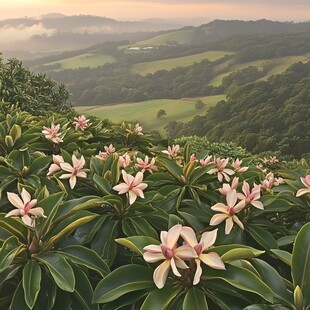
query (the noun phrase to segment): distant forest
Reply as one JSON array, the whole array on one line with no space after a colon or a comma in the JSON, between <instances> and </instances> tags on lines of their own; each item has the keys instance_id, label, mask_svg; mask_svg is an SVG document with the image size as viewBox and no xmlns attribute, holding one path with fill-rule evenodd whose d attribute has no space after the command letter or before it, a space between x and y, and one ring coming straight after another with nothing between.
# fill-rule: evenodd
<instances>
[{"instance_id":1,"label":"distant forest","mask_svg":"<svg viewBox=\"0 0 310 310\"><path fill-rule=\"evenodd\" d=\"M269 59L293 55L301 55L310 51L310 32L273 35L266 35L236 36L208 43L193 45L162 46L147 53L128 53L118 50L118 43L113 42L107 45L99 45L95 49L99 53L105 53L111 55L117 59L116 63L106 65L96 68L85 68L61 70L57 72L52 71L48 72L54 79L67 85L72 95L72 100L78 105L105 105L124 102L134 102L155 99L167 98L176 99L184 97L203 96L218 94L225 90L221 87L216 87L207 85L212 78L226 71L225 63L242 63L260 59ZM235 56L228 56L213 62L206 60L185 68L177 68L170 71L161 70L143 77L131 72L130 68L135 63L190 55L207 50L221 50L235 52ZM57 69L56 63L48 69ZM51 57L50 61L56 58Z\"/></svg>"},{"instance_id":2,"label":"distant forest","mask_svg":"<svg viewBox=\"0 0 310 310\"><path fill-rule=\"evenodd\" d=\"M304 64L300 62L290 66L284 74L271 76L267 81L259 81L242 85L238 79L229 81L230 87L227 94L227 101L222 101L208 111L206 116L197 116L191 121L187 123L171 122L166 129L170 137L175 138L188 135L207 136L211 142L234 142L239 145L254 153L258 153L266 151L279 151L283 154L293 155L298 158L306 153L310 153L310 62Z\"/></svg>"}]
</instances>

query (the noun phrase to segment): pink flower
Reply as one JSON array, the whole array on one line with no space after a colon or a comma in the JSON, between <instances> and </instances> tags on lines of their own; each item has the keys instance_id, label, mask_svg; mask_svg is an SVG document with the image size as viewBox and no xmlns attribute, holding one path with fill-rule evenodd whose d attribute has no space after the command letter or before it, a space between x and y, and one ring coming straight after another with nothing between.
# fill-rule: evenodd
<instances>
[{"instance_id":1,"label":"pink flower","mask_svg":"<svg viewBox=\"0 0 310 310\"><path fill-rule=\"evenodd\" d=\"M217 214L213 215L210 221L210 225L212 226L217 225L224 221L225 220L226 221L225 228L225 234L229 234L233 226L233 222L235 222L241 229L245 229L242 223L235 214L239 212L243 209L245 205L245 201L239 201L241 202L237 203L237 195L236 190L233 190L228 193L227 192L226 199L227 205L226 205L222 203L218 203L211 207L212 210L215 211L221 212L221 214Z\"/></svg>"},{"instance_id":2,"label":"pink flower","mask_svg":"<svg viewBox=\"0 0 310 310\"><path fill-rule=\"evenodd\" d=\"M100 160L105 160L107 157L115 152L115 149L111 143L109 146L104 146L105 152L101 152L101 150L98 155L94 156L97 158L102 159Z\"/></svg>"},{"instance_id":3,"label":"pink flower","mask_svg":"<svg viewBox=\"0 0 310 310\"><path fill-rule=\"evenodd\" d=\"M243 183L242 190L243 194L239 193L237 195L239 200L244 200L245 204L249 204L248 203L259 209L264 209L262 202L258 201L260 198L261 185L255 185L254 183L254 186L252 190L250 190L250 186L245 180Z\"/></svg>"},{"instance_id":4,"label":"pink flower","mask_svg":"<svg viewBox=\"0 0 310 310\"><path fill-rule=\"evenodd\" d=\"M172 147L168 146L168 149L161 152L163 153L173 157L173 156L177 155L178 151L179 153L180 147L179 145L173 145Z\"/></svg>"},{"instance_id":5,"label":"pink flower","mask_svg":"<svg viewBox=\"0 0 310 310\"><path fill-rule=\"evenodd\" d=\"M49 171L47 175L48 176L52 175L57 172L61 170L60 164L65 162L64 161L64 160L62 156L58 155L53 155L53 164L51 164L50 168L49 166Z\"/></svg>"},{"instance_id":6,"label":"pink flower","mask_svg":"<svg viewBox=\"0 0 310 310\"><path fill-rule=\"evenodd\" d=\"M37 199L32 199L31 201L31 196L25 188L23 188L21 194L21 196L22 200L17 194L9 192L7 192L7 197L11 204L17 208L17 210L13 210L6 214L5 217L18 216L20 216L22 220L26 225L31 227L35 227L35 218L38 218L47 217L43 215L44 211L41 207L33 208L37 203Z\"/></svg>"},{"instance_id":7,"label":"pink flower","mask_svg":"<svg viewBox=\"0 0 310 310\"><path fill-rule=\"evenodd\" d=\"M119 157L119 162L120 166L124 168L128 167L131 163L132 161L130 157L127 152L125 154Z\"/></svg>"},{"instance_id":8,"label":"pink flower","mask_svg":"<svg viewBox=\"0 0 310 310\"><path fill-rule=\"evenodd\" d=\"M200 242L197 241L196 236L192 228L184 226L186 227L182 227L181 234L182 238L193 248L198 256L199 257L194 259L197 266L193 282L193 286L199 283L202 272L201 263L202 262L212 268L217 269L224 270L225 268L224 264L220 257L217 253L213 252L203 253L209 249L209 247L213 245L216 239L218 229L208 232L203 233L201 237Z\"/></svg>"},{"instance_id":9,"label":"pink flower","mask_svg":"<svg viewBox=\"0 0 310 310\"><path fill-rule=\"evenodd\" d=\"M270 165L278 163L279 161L276 156L271 157L267 158L266 157L263 159L263 163L267 165Z\"/></svg>"},{"instance_id":10,"label":"pink flower","mask_svg":"<svg viewBox=\"0 0 310 310\"><path fill-rule=\"evenodd\" d=\"M75 126L75 130L81 129L83 131L88 128L89 128L92 123L89 123L90 120L88 119L83 115L82 115L78 117L74 117L74 120L73 125Z\"/></svg>"},{"instance_id":11,"label":"pink flower","mask_svg":"<svg viewBox=\"0 0 310 310\"><path fill-rule=\"evenodd\" d=\"M55 125L52 123L50 128L43 126L42 134L43 133L45 137L45 138L53 141L53 142L57 144L59 143L64 141L59 137L62 133L58 133L58 132L60 128L60 124L56 125Z\"/></svg>"},{"instance_id":12,"label":"pink flower","mask_svg":"<svg viewBox=\"0 0 310 310\"><path fill-rule=\"evenodd\" d=\"M234 178L231 185L226 183L224 184L223 184L222 188L219 189L219 191L222 195L226 196L229 192L235 189L237 189L238 184L239 180L239 177L234 177Z\"/></svg>"},{"instance_id":13,"label":"pink flower","mask_svg":"<svg viewBox=\"0 0 310 310\"><path fill-rule=\"evenodd\" d=\"M91 170L83 168L85 164L85 160L83 156L82 155L80 159L77 159L75 155L73 155L72 158L73 167L71 164L67 163L60 163L61 169L70 173L64 174L59 177L61 179L68 179L69 177L69 183L72 190L76 186L77 177L84 178L88 177L86 173L90 171Z\"/></svg>"},{"instance_id":14,"label":"pink flower","mask_svg":"<svg viewBox=\"0 0 310 310\"><path fill-rule=\"evenodd\" d=\"M135 128L134 129L135 133L137 133L139 135L143 135L142 130L142 128L139 124L138 122L136 125L135 123Z\"/></svg>"},{"instance_id":15,"label":"pink flower","mask_svg":"<svg viewBox=\"0 0 310 310\"><path fill-rule=\"evenodd\" d=\"M285 181L281 178L275 178L273 173L269 172L271 173L268 173L263 181L261 181L261 185L262 189L266 191L271 190L271 189L273 186L277 186L283 183Z\"/></svg>"},{"instance_id":16,"label":"pink flower","mask_svg":"<svg viewBox=\"0 0 310 310\"><path fill-rule=\"evenodd\" d=\"M145 198L144 197L143 190L148 186L146 183L142 183L143 179L143 174L142 172L138 172L134 178L131 174L127 174L125 170L122 170L122 176L125 183L122 183L117 185L113 187L113 190L120 192L118 194L120 195L126 193L128 193L129 199L129 204L131 205L136 201L137 197Z\"/></svg>"},{"instance_id":17,"label":"pink flower","mask_svg":"<svg viewBox=\"0 0 310 310\"><path fill-rule=\"evenodd\" d=\"M207 157L208 158L202 159L200 161L200 165L203 167L207 165L210 165L214 163L213 157L211 155Z\"/></svg>"},{"instance_id":18,"label":"pink flower","mask_svg":"<svg viewBox=\"0 0 310 310\"><path fill-rule=\"evenodd\" d=\"M179 277L181 276L177 268L188 269L189 267L185 264L184 259L190 259L197 258L197 255L193 248L188 245L177 247L177 242L180 236L182 225L178 224L171 228L167 231L162 231L160 237L162 243L159 245L149 245L143 248L144 251L146 251L143 255L144 260L150 263L154 263L159 261L164 260L155 270L153 275L153 279L156 286L160 289L164 287L170 268L171 267L174 274Z\"/></svg>"},{"instance_id":19,"label":"pink flower","mask_svg":"<svg viewBox=\"0 0 310 310\"><path fill-rule=\"evenodd\" d=\"M198 161L196 158L195 154L191 154L189 162L190 161L191 162Z\"/></svg>"},{"instance_id":20,"label":"pink flower","mask_svg":"<svg viewBox=\"0 0 310 310\"><path fill-rule=\"evenodd\" d=\"M144 160L140 158L136 158L137 162L135 165L135 167L143 169L142 170L143 173L146 170L152 173L153 171L151 170L157 171L158 169L158 168L155 164L155 160L154 156L149 164L149 159L147 155L146 155L144 159Z\"/></svg>"},{"instance_id":21,"label":"pink flower","mask_svg":"<svg viewBox=\"0 0 310 310\"><path fill-rule=\"evenodd\" d=\"M248 169L248 167L241 167L242 161L241 159L241 162L238 158L234 161L233 161L232 165L237 172L242 173L246 172Z\"/></svg>"},{"instance_id":22,"label":"pink flower","mask_svg":"<svg viewBox=\"0 0 310 310\"><path fill-rule=\"evenodd\" d=\"M217 173L217 175L219 182L222 182L223 178L224 177L227 182L231 181L228 175L233 175L235 172L231 169L226 168L226 166L228 163L228 157L227 159L223 159L217 158L215 162L216 166L216 168L210 169L208 172L208 174L212 174Z\"/></svg>"},{"instance_id":23,"label":"pink flower","mask_svg":"<svg viewBox=\"0 0 310 310\"><path fill-rule=\"evenodd\" d=\"M305 188L299 189L296 194L297 197L310 193L310 174L308 175L306 175L305 178L300 177L301 182L307 187Z\"/></svg>"}]
</instances>

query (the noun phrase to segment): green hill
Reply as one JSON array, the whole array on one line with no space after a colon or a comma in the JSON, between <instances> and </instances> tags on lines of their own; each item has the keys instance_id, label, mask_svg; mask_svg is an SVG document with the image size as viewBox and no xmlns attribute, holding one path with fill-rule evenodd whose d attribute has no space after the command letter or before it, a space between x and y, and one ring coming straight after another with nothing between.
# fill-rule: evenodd
<instances>
[{"instance_id":1,"label":"green hill","mask_svg":"<svg viewBox=\"0 0 310 310\"><path fill-rule=\"evenodd\" d=\"M80 113L96 116L102 118L106 118L116 123L126 120L134 122L139 121L146 130L158 130L161 134L165 135L164 127L171 121L177 121L177 120L185 122L190 121L195 115L204 115L210 107L215 106L217 102L225 99L225 95L219 95L217 96L211 96L195 98L187 98L176 100L167 99L151 100L133 103L127 103L105 106L84 106L76 107L76 110ZM202 100L205 104L204 108L197 110L195 107L197 100ZM166 111L167 115L157 120L157 113L160 109L164 109Z\"/></svg>"}]
</instances>

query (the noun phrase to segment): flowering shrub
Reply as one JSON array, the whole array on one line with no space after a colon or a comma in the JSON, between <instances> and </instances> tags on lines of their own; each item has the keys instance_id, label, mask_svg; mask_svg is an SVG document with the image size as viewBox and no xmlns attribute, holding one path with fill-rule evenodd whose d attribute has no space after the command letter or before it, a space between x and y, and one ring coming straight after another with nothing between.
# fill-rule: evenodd
<instances>
[{"instance_id":1,"label":"flowering shrub","mask_svg":"<svg viewBox=\"0 0 310 310\"><path fill-rule=\"evenodd\" d=\"M310 307L310 212L309 171L304 162L293 170L283 169L278 161L270 171L267 165L261 168L250 156L231 157L224 154L209 154L203 151L194 155L188 144L181 148L178 144L167 146L157 145L151 135L142 131L140 124L123 123L119 125L107 126L101 121L80 116L75 118L57 115L46 117L33 116L12 107L8 112L0 114L0 292L0 309L7 309L182 309L306 309Z\"/></svg>"}]
</instances>

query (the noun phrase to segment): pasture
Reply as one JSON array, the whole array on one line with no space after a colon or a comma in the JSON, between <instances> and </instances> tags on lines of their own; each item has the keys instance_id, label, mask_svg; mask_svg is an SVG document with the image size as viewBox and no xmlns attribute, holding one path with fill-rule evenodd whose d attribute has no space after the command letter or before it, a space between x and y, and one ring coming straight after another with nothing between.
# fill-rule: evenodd
<instances>
[{"instance_id":1,"label":"pasture","mask_svg":"<svg viewBox=\"0 0 310 310\"><path fill-rule=\"evenodd\" d=\"M164 99L152 100L134 103L127 103L105 106L79 106L75 108L79 113L91 116L95 116L104 119L108 119L113 122L118 123L124 120L135 122L139 122L145 130L151 131L154 130L158 130L164 137L165 133L164 127L171 121L179 121L186 122L192 120L193 117L197 115L202 115L206 114L209 108L213 106L218 102L225 99L225 95L217 95L215 96L211 96L192 98L186 98L174 100L170 99ZM202 100L205 104L204 108L197 110L195 107L197 100ZM159 119L157 117L157 112L162 109L166 111L167 115Z\"/></svg>"}]
</instances>

